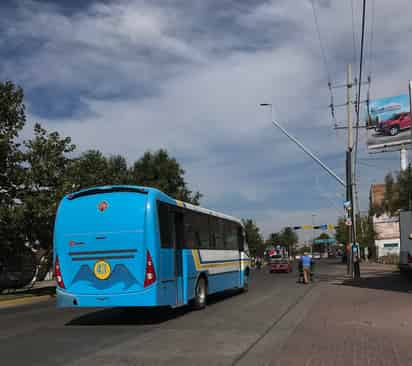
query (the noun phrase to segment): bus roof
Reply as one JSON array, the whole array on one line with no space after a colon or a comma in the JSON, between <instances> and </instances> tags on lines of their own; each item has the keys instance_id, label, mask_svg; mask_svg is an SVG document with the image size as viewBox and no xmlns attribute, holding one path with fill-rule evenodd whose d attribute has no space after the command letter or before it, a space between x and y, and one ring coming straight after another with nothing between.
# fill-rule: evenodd
<instances>
[{"instance_id":1,"label":"bus roof","mask_svg":"<svg viewBox=\"0 0 412 366\"><path fill-rule=\"evenodd\" d=\"M241 220L235 217L228 215L209 209L198 206L185 202L173 198L156 188L148 187L144 186L128 185L106 185L104 186L99 186L91 187L75 192L69 194L65 196L67 199L71 199L77 196L82 196L89 191L97 191L102 190L102 191L114 189L119 188L125 188L136 189L136 191L140 190L142 193L157 192L166 197L171 201L173 201L177 206L187 208L194 211L218 217L219 218L230 220L239 223L243 228L243 224Z\"/></svg>"}]
</instances>

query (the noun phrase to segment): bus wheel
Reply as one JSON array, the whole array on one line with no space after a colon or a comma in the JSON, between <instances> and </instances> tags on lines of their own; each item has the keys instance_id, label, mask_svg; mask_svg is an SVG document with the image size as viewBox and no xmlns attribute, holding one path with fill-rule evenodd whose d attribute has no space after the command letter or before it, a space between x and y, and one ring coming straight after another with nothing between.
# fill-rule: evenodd
<instances>
[{"instance_id":1,"label":"bus wheel","mask_svg":"<svg viewBox=\"0 0 412 366\"><path fill-rule=\"evenodd\" d=\"M200 277L198 280L196 287L195 293L194 304L194 309L199 310L205 308L206 304L207 289L205 277Z\"/></svg>"},{"instance_id":2,"label":"bus wheel","mask_svg":"<svg viewBox=\"0 0 412 366\"><path fill-rule=\"evenodd\" d=\"M244 275L243 292L247 292L249 289L249 271L245 271Z\"/></svg>"}]
</instances>

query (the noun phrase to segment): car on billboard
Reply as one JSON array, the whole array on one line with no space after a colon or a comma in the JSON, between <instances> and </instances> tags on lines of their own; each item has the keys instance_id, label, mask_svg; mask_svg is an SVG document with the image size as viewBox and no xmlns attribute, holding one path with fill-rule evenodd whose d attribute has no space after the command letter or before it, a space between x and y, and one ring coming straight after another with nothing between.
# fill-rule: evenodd
<instances>
[{"instance_id":1,"label":"car on billboard","mask_svg":"<svg viewBox=\"0 0 412 366\"><path fill-rule=\"evenodd\" d=\"M412 124L410 112L410 99L408 94L403 94L394 96L371 100L368 105L368 113L366 118L367 132L367 143L368 149L381 149L392 148L396 146L409 144L412 143Z\"/></svg>"},{"instance_id":2,"label":"car on billboard","mask_svg":"<svg viewBox=\"0 0 412 366\"><path fill-rule=\"evenodd\" d=\"M404 112L395 114L392 118L387 120L381 121L379 123L376 127L376 131L384 135L395 136L401 131L411 128L411 116L409 112Z\"/></svg>"}]
</instances>

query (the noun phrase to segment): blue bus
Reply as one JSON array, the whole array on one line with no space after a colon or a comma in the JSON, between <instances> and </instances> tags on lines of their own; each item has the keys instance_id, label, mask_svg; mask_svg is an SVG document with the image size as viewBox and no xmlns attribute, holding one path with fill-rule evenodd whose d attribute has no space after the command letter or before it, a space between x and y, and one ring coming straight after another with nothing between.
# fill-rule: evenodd
<instances>
[{"instance_id":1,"label":"blue bus","mask_svg":"<svg viewBox=\"0 0 412 366\"><path fill-rule=\"evenodd\" d=\"M206 295L234 288L248 290L250 263L244 229L241 221L233 217L176 200L156 189L137 186L103 186L86 189L65 196L60 203L56 217L54 235L54 267L57 286L57 307L87 307L180 306L191 303L197 310L206 306Z\"/></svg>"}]
</instances>

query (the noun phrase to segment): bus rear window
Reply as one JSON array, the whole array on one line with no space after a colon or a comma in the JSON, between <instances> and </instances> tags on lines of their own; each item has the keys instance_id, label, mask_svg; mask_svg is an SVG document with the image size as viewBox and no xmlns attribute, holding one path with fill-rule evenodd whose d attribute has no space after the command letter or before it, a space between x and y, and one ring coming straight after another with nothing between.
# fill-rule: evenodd
<instances>
[{"instance_id":1,"label":"bus rear window","mask_svg":"<svg viewBox=\"0 0 412 366\"><path fill-rule=\"evenodd\" d=\"M145 190L140 188L128 187L110 187L106 188L95 188L68 195L67 198L70 200L74 200L74 199L86 196L99 194L103 194L115 192L133 192L138 193L145 194L149 193Z\"/></svg>"}]
</instances>

